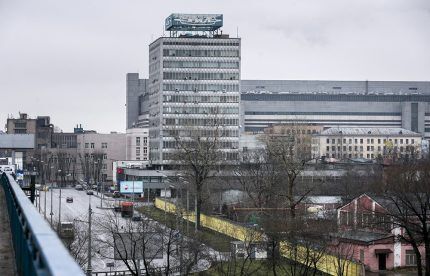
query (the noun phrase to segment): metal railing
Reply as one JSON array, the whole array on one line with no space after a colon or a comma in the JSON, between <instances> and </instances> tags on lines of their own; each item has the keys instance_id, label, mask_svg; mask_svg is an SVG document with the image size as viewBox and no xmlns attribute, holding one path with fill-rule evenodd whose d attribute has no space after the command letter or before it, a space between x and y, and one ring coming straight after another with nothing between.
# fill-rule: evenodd
<instances>
[{"instance_id":1,"label":"metal railing","mask_svg":"<svg viewBox=\"0 0 430 276\"><path fill-rule=\"evenodd\" d=\"M26 195L15 181L11 175L3 173L1 177L1 185L4 190L9 214L13 245L15 253L15 259L18 275L39 275L48 276L52 275L71 276L75 276L84 275L83 271L73 259L56 234L39 214Z\"/></svg>"},{"instance_id":2,"label":"metal railing","mask_svg":"<svg viewBox=\"0 0 430 276\"><path fill-rule=\"evenodd\" d=\"M92 276L126 276L133 275L133 273L129 270L123 270L121 271L112 271L110 272L106 271L96 272L92 272ZM149 271L150 275L164 275L167 268L163 267L158 267L160 268L150 268ZM181 271L180 267L173 267L169 269L169 274L177 274ZM145 269L141 269L141 271L140 275L147 275L146 271Z\"/></svg>"}]
</instances>

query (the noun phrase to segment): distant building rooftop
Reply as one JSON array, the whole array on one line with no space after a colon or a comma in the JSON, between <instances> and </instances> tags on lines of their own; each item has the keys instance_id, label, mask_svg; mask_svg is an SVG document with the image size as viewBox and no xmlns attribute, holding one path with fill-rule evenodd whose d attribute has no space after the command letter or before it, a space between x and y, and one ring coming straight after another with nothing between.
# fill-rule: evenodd
<instances>
[{"instance_id":1,"label":"distant building rooftop","mask_svg":"<svg viewBox=\"0 0 430 276\"><path fill-rule=\"evenodd\" d=\"M382 136L403 135L408 136L412 136L421 137L421 134L408 130L401 128L330 128L321 132L320 136L330 135L335 136L344 135L359 136L363 135Z\"/></svg>"},{"instance_id":2,"label":"distant building rooftop","mask_svg":"<svg viewBox=\"0 0 430 276\"><path fill-rule=\"evenodd\" d=\"M392 235L391 234L383 233L370 232L366 231L355 230L351 230L349 231L344 231L337 233L336 237L343 239L344 239L363 242L367 243L370 242L387 238L392 237Z\"/></svg>"}]
</instances>

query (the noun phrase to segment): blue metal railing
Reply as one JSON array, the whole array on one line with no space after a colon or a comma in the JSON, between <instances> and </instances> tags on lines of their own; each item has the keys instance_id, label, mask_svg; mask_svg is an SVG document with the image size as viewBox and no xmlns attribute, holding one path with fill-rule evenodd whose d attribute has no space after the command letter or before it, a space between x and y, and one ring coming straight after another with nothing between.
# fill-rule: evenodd
<instances>
[{"instance_id":1,"label":"blue metal railing","mask_svg":"<svg viewBox=\"0 0 430 276\"><path fill-rule=\"evenodd\" d=\"M19 275L58 276L79 276L84 274L80 267L73 259L56 234L39 214L35 208L11 175L3 173L1 177L1 185L4 190L9 214L13 245L15 252L15 259L17 270Z\"/></svg>"}]
</instances>

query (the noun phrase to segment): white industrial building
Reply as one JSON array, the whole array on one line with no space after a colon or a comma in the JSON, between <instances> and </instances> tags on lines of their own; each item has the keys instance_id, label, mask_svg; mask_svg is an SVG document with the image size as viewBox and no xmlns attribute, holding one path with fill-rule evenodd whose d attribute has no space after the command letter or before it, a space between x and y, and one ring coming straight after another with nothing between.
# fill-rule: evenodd
<instances>
[{"instance_id":1,"label":"white industrial building","mask_svg":"<svg viewBox=\"0 0 430 276\"><path fill-rule=\"evenodd\" d=\"M375 159L390 156L402 157L419 156L421 152L422 137L421 134L408 130L400 128L330 128L323 131L319 134L313 136L312 141L312 156L315 158L325 157L341 159L354 158Z\"/></svg>"}]
</instances>

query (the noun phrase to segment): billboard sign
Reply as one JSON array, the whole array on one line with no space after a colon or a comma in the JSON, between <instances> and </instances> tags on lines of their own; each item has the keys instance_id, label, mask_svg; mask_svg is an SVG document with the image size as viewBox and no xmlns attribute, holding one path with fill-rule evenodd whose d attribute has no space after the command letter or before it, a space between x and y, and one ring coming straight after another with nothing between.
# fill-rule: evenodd
<instances>
[{"instance_id":1,"label":"billboard sign","mask_svg":"<svg viewBox=\"0 0 430 276\"><path fill-rule=\"evenodd\" d=\"M214 31L218 29L223 26L223 14L172 14L166 18L165 23L165 29L168 31Z\"/></svg>"},{"instance_id":2,"label":"billboard sign","mask_svg":"<svg viewBox=\"0 0 430 276\"><path fill-rule=\"evenodd\" d=\"M143 193L143 181L121 181L120 184L120 193L124 194L131 193Z\"/></svg>"}]
</instances>

